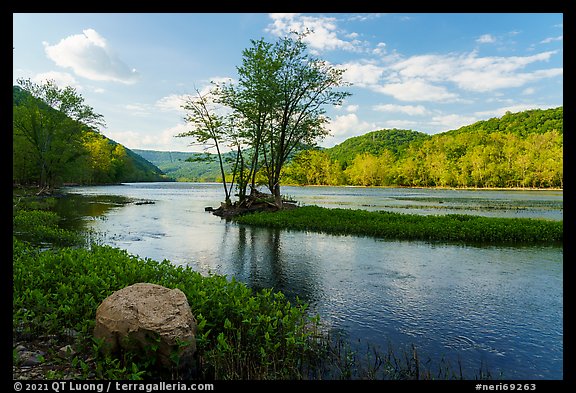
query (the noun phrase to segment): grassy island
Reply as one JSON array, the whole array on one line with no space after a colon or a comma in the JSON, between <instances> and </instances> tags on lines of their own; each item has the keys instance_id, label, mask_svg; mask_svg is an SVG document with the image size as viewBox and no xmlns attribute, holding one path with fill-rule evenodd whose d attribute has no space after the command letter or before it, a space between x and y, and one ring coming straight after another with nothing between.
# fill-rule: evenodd
<instances>
[{"instance_id":1,"label":"grassy island","mask_svg":"<svg viewBox=\"0 0 576 393\"><path fill-rule=\"evenodd\" d=\"M283 210L271 213L258 213L239 216L233 219L238 223L264 227L321 232L330 234L370 236L380 238L406 240L476 242L481 243L540 243L557 244L563 242L563 222L540 219L520 218L497 218L457 214L424 216L412 214L394 213L382 211L372 212L364 210L340 209L331 209L314 206L306 206L295 209Z\"/></svg>"}]
</instances>

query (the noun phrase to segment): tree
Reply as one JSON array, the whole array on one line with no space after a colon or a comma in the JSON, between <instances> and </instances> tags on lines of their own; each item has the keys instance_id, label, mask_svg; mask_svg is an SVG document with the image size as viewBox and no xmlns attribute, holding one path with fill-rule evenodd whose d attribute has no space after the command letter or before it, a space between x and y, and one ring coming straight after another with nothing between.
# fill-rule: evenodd
<instances>
[{"instance_id":1,"label":"tree","mask_svg":"<svg viewBox=\"0 0 576 393\"><path fill-rule=\"evenodd\" d=\"M244 174L244 163L242 151L242 147L248 147L250 155L246 163L247 171L246 180L251 186L251 194L256 191L256 179L259 169L262 138L269 119L274 110L275 98L275 91L271 88L275 83L276 74L281 64L277 61L272 61L274 45L261 39L257 41L252 40L252 47L244 50L242 64L237 69L239 80L237 85L223 83L217 87L216 94L220 103L227 106L237 113L239 118L237 125L240 129L235 136L238 157L242 159L242 169L240 173ZM246 190L247 184L241 182L239 193L240 199L246 196Z\"/></svg>"},{"instance_id":2,"label":"tree","mask_svg":"<svg viewBox=\"0 0 576 393\"><path fill-rule=\"evenodd\" d=\"M274 83L270 88L277 94L273 95L272 111L263 139L264 171L268 180L268 187L274 196L277 207L282 208L282 200L280 192L280 180L282 168L292 153L305 146L312 145L327 135L328 131L323 126L328 122L324 107L328 105L341 105L343 101L350 93L333 89L345 85L342 77L344 70L329 65L326 61L314 58L306 52L307 47L303 40L306 34L299 34L296 39L286 37L277 42L273 50L274 57L268 61L279 64L279 68L275 76Z\"/></svg>"},{"instance_id":3,"label":"tree","mask_svg":"<svg viewBox=\"0 0 576 393\"><path fill-rule=\"evenodd\" d=\"M82 143L82 130L86 128L96 132L98 126L104 126L103 116L94 112L93 108L84 104L84 98L72 87L59 88L52 79L42 84L36 84L27 79L17 79L18 85L27 93L13 110L13 123L14 139L23 139L28 143L33 155L34 165L38 167L39 185L42 189L52 187L56 185L68 165L76 160L83 154Z\"/></svg>"},{"instance_id":4,"label":"tree","mask_svg":"<svg viewBox=\"0 0 576 393\"><path fill-rule=\"evenodd\" d=\"M257 172L262 173L279 209L283 206L280 191L280 183L283 166L291 156L301 149L312 145L329 133L324 127L328 120L325 114L325 105L340 105L350 93L334 89L345 85L342 76L344 70L331 66L325 61L313 57L307 53L307 47L303 40L306 34L297 34L296 38L286 37L272 44L268 43L263 40L252 41L253 47L244 51L242 67L238 67L239 81L238 85L222 84L217 90L218 101L231 108L236 114L238 118L237 126L239 130L227 130L237 134L236 143L240 155L240 144L251 150L249 173L253 188ZM223 134L217 135L220 140L225 139Z\"/></svg>"},{"instance_id":5,"label":"tree","mask_svg":"<svg viewBox=\"0 0 576 393\"><path fill-rule=\"evenodd\" d=\"M303 150L296 155L283 169L283 179L287 179L291 184L308 185L341 185L344 181L344 175L337 162L332 162L330 158L325 152L316 150Z\"/></svg>"},{"instance_id":6,"label":"tree","mask_svg":"<svg viewBox=\"0 0 576 393\"><path fill-rule=\"evenodd\" d=\"M182 107L187 111L186 122L191 124L192 129L176 135L178 137L192 137L199 143L204 145L206 149L215 148L217 153L225 195L225 203L231 206L231 192L232 184L228 187L222 154L223 144L227 141L230 134L230 128L224 115L217 114L215 98L211 93L203 94L196 88L196 96L188 97Z\"/></svg>"}]
</instances>

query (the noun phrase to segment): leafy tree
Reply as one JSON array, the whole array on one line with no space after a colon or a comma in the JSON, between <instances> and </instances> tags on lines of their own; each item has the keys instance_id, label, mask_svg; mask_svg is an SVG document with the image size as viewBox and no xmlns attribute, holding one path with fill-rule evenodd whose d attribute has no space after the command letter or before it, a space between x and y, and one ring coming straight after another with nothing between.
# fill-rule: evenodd
<instances>
[{"instance_id":1,"label":"leafy tree","mask_svg":"<svg viewBox=\"0 0 576 393\"><path fill-rule=\"evenodd\" d=\"M312 145L329 133L324 127L328 120L325 114L325 105L340 105L350 93L334 90L345 85L342 76L344 70L332 66L325 61L312 57L307 51L307 47L303 40L305 34L298 34L296 38L285 37L272 44L261 40L252 42L253 47L243 51L243 65L238 68L239 80L238 85L224 84L216 91L218 97L217 101L230 107L236 115L235 122L237 129L231 127L224 129L217 122L209 121L219 126L211 130L204 128L208 133L205 138L221 142L227 140L237 148L239 158L243 163L242 148L248 148L251 153L248 168L248 175L253 187L258 173L263 174L270 191L274 196L276 206L282 208L282 198L280 192L280 182L284 165L298 150ZM214 115L205 117L212 119Z\"/></svg>"},{"instance_id":2,"label":"leafy tree","mask_svg":"<svg viewBox=\"0 0 576 393\"><path fill-rule=\"evenodd\" d=\"M231 130L230 124L227 117L217 113L217 104L214 96L212 92L203 94L196 88L196 96L188 97L182 107L187 111L186 122L191 123L192 129L176 135L178 137L192 137L199 143L204 145L208 149L213 147L216 151L219 163L225 195L225 203L231 206L231 191L232 185L228 186L227 182L222 153L223 145L230 140Z\"/></svg>"},{"instance_id":3,"label":"leafy tree","mask_svg":"<svg viewBox=\"0 0 576 393\"><path fill-rule=\"evenodd\" d=\"M317 150L304 150L298 153L284 168L282 176L283 182L302 185L339 185L345 183L344 175L337 162L332 162L329 157L325 152Z\"/></svg>"},{"instance_id":4,"label":"leafy tree","mask_svg":"<svg viewBox=\"0 0 576 393\"><path fill-rule=\"evenodd\" d=\"M28 145L25 150L17 152L16 156L26 151L33 154L29 157L37 168L39 186L43 189L52 187L62 180L63 174L70 163L75 161L84 154L82 147L82 130L87 128L95 131L97 126L104 126L102 115L95 113L91 107L84 104L84 98L71 87L59 88L54 81L48 81L42 84L36 84L27 79L17 79L21 89L28 93L20 96L18 104L13 107L13 129L15 142L21 147L25 141Z\"/></svg>"},{"instance_id":5,"label":"leafy tree","mask_svg":"<svg viewBox=\"0 0 576 393\"><path fill-rule=\"evenodd\" d=\"M272 88L275 84L276 74L281 65L279 59L274 60L274 44L261 40L251 40L252 46L243 51L242 65L237 67L238 79L237 85L230 83L223 83L217 87L217 94L219 102L229 107L239 115L238 126L240 130L236 134L235 143L239 158L242 162L242 173L247 169L246 183L241 181L239 193L240 199L246 196L247 182L251 187L251 194L256 191L256 180L260 166L260 156L264 133L267 125L275 109L276 93ZM242 149L249 148L249 156L244 164Z\"/></svg>"},{"instance_id":6,"label":"leafy tree","mask_svg":"<svg viewBox=\"0 0 576 393\"><path fill-rule=\"evenodd\" d=\"M344 86L342 75L344 70L333 67L325 61L311 56L307 51L307 47L303 40L305 33L296 38L286 37L276 42L272 51L272 57L263 61L278 65L269 89L273 92L270 97L270 116L262 138L263 170L268 181L268 187L274 196L276 205L281 209L282 201L280 190L280 182L282 169L292 153L306 146L312 145L329 133L324 126L328 120L325 114L325 105L340 105L350 93L342 91L336 91L335 88Z\"/></svg>"}]
</instances>

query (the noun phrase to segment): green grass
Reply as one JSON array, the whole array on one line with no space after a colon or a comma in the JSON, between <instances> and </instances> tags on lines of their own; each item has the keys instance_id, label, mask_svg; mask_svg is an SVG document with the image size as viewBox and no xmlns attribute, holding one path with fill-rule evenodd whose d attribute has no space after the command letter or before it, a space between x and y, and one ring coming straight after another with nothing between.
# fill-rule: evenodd
<instances>
[{"instance_id":1,"label":"green grass","mask_svg":"<svg viewBox=\"0 0 576 393\"><path fill-rule=\"evenodd\" d=\"M431 215L427 216L386 212L371 212L363 210L339 209L331 209L314 206L305 206L298 208L269 213L258 213L240 216L234 219L237 223L264 227L321 232L330 234L367 236L390 239L482 243L561 243L563 239L563 222L538 219L518 218L497 218L466 215Z\"/></svg>"}]
</instances>

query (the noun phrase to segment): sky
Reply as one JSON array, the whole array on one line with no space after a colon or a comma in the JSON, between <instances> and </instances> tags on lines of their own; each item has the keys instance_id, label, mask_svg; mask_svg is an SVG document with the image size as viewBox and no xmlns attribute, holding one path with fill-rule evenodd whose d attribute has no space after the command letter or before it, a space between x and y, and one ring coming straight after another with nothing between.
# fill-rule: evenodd
<instances>
[{"instance_id":1,"label":"sky","mask_svg":"<svg viewBox=\"0 0 576 393\"><path fill-rule=\"evenodd\" d=\"M352 85L342 89L352 93L340 107L327 107L329 136L317 143L322 147L331 147L351 137L382 129L408 129L433 135L511 112L563 106L563 13L336 13L332 14L228 13L13 13L13 85L21 77L39 83L52 79L61 87L72 86L96 112L103 115L107 125L100 130L103 135L131 149L190 152L203 150L192 139L174 137L190 128L184 120L186 114L181 106L185 97L209 88L211 81L237 80L236 68L242 64L242 51L251 47L251 40L264 39L271 43L293 31L311 30L306 40L310 54L345 70L344 79Z\"/></svg>"}]
</instances>

